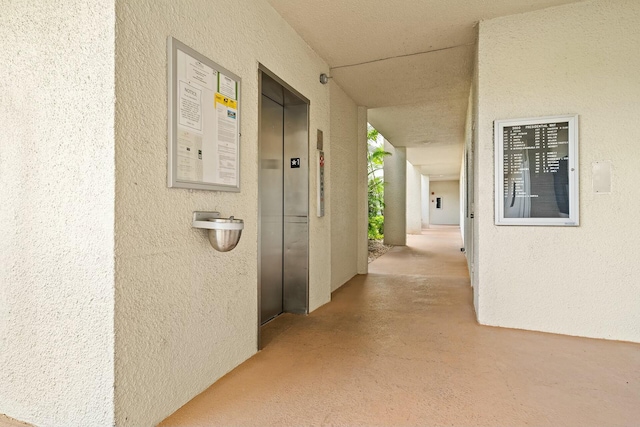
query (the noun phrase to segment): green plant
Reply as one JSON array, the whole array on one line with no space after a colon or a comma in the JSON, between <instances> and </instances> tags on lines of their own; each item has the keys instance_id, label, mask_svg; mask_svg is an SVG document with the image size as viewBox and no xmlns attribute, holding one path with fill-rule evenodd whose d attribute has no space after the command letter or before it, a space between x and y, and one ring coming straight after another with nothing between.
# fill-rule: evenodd
<instances>
[{"instance_id":1,"label":"green plant","mask_svg":"<svg viewBox=\"0 0 640 427\"><path fill-rule=\"evenodd\" d=\"M383 215L384 207L384 183L382 177L370 177L368 184L368 212L370 217Z\"/></svg>"},{"instance_id":2,"label":"green plant","mask_svg":"<svg viewBox=\"0 0 640 427\"><path fill-rule=\"evenodd\" d=\"M368 170L368 193L369 239L382 239L384 232L384 181L383 177L375 173L383 169L384 157L392 154L383 150L383 146L377 144L378 132L375 128L368 126L368 133L367 168Z\"/></svg>"},{"instance_id":3,"label":"green plant","mask_svg":"<svg viewBox=\"0 0 640 427\"><path fill-rule=\"evenodd\" d=\"M381 240L384 236L384 217L380 215L376 216L369 216L368 233L368 239L373 240Z\"/></svg>"}]
</instances>

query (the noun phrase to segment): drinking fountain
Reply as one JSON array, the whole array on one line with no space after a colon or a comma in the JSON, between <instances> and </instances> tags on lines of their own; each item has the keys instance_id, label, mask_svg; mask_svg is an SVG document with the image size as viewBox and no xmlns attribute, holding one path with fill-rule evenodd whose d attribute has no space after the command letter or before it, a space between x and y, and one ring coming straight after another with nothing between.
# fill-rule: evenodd
<instances>
[{"instance_id":1,"label":"drinking fountain","mask_svg":"<svg viewBox=\"0 0 640 427\"><path fill-rule=\"evenodd\" d=\"M211 212L195 211L193 215L192 227L207 230L209 241L213 248L221 252L226 252L235 248L240 239L244 224L242 219L237 219L232 216L228 218L222 218L219 212Z\"/></svg>"}]
</instances>

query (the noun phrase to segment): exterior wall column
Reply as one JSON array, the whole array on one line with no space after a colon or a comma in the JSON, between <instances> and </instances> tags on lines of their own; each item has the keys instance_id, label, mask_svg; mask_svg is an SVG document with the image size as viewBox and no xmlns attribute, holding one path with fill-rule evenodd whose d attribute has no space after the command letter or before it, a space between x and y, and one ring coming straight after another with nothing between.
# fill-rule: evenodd
<instances>
[{"instance_id":1,"label":"exterior wall column","mask_svg":"<svg viewBox=\"0 0 640 427\"><path fill-rule=\"evenodd\" d=\"M357 127L358 131L357 142L358 146L357 151L358 155L357 159L358 177L357 196L358 200L357 205L357 272L359 274L368 274L368 181L367 158L367 107L358 107L358 122Z\"/></svg>"},{"instance_id":2,"label":"exterior wall column","mask_svg":"<svg viewBox=\"0 0 640 427\"><path fill-rule=\"evenodd\" d=\"M406 164L407 169L406 180L406 199L407 209L406 230L406 234L421 234L422 227L421 223L422 209L421 175L417 168L407 161Z\"/></svg>"},{"instance_id":3,"label":"exterior wall column","mask_svg":"<svg viewBox=\"0 0 640 427\"><path fill-rule=\"evenodd\" d=\"M422 228L429 228L430 222L430 176L421 175L421 182L422 202L421 200L422 217L421 222Z\"/></svg>"},{"instance_id":4,"label":"exterior wall column","mask_svg":"<svg viewBox=\"0 0 640 427\"><path fill-rule=\"evenodd\" d=\"M384 144L385 151L390 152L391 156L386 156L384 160L384 179L385 183L384 196L385 205L384 212L384 244L406 246L406 172L407 168L406 159L406 148L402 147L396 148L385 139Z\"/></svg>"}]
</instances>

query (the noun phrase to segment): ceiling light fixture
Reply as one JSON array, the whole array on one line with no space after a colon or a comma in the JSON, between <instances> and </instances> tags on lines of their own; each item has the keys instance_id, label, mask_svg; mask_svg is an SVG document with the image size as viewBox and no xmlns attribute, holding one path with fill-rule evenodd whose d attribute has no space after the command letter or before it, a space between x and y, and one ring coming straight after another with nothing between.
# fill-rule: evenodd
<instances>
[{"instance_id":1,"label":"ceiling light fixture","mask_svg":"<svg viewBox=\"0 0 640 427\"><path fill-rule=\"evenodd\" d=\"M319 79L320 83L324 85L325 84L327 84L332 77L328 76L324 73L321 73Z\"/></svg>"}]
</instances>

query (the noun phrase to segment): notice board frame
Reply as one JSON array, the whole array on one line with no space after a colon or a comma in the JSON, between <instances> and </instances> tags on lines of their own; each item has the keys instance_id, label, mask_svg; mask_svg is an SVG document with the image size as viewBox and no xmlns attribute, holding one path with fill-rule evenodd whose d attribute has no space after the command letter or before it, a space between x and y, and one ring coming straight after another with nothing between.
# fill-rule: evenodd
<instances>
[{"instance_id":1,"label":"notice board frame","mask_svg":"<svg viewBox=\"0 0 640 427\"><path fill-rule=\"evenodd\" d=\"M167 185L171 188L176 188L234 192L240 192L240 162L241 134L240 130L241 118L241 78L237 75L201 54L173 37L169 36L167 42L168 138ZM211 175L211 164L216 161L220 166L220 159L214 160L215 155L219 155L219 151L212 150L213 147L219 147L219 138L207 138L204 129L211 129L213 125L211 121L216 120L216 116L207 115L205 111L216 111L217 102L231 102L229 117L233 114L236 120L235 145L235 158L230 164L236 166L231 169L236 178L227 183L219 179L191 179L185 178L184 173L179 171L179 161L184 161L185 157L180 158L178 149L184 145L179 144L178 133L181 129L178 116L180 96L178 92L180 84L190 84L190 82L180 81L180 77L184 70L178 70L178 63L179 51L203 65L203 70L212 69L215 77L212 88L202 87L197 84L193 86L200 90L201 105L200 110L200 134L195 137L201 137L200 143L208 148L202 150L210 156L206 160L201 158L202 175ZM235 81L236 99L221 94L219 79L225 76ZM209 98L204 95L211 95L212 90L214 94Z\"/></svg>"},{"instance_id":2,"label":"notice board frame","mask_svg":"<svg viewBox=\"0 0 640 427\"><path fill-rule=\"evenodd\" d=\"M494 120L495 187L495 225L550 226L579 226L579 209L578 126L578 114L564 115L529 118ZM545 128L545 125L553 125L561 123L568 123L568 151L567 168L568 187L567 185L569 211L566 216L558 217L533 217L529 216L519 217L505 217L505 128L512 129L519 126L533 128L538 127ZM522 199L531 198L532 194L525 194ZM544 150L543 146L538 151Z\"/></svg>"}]
</instances>

